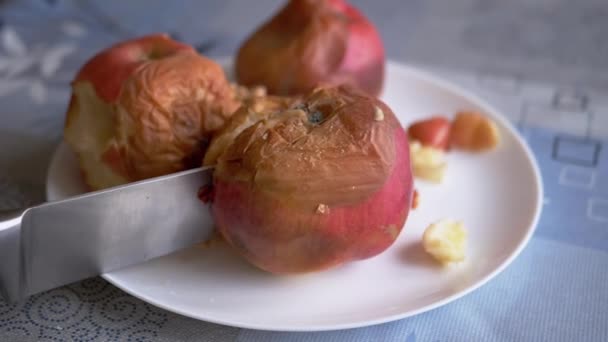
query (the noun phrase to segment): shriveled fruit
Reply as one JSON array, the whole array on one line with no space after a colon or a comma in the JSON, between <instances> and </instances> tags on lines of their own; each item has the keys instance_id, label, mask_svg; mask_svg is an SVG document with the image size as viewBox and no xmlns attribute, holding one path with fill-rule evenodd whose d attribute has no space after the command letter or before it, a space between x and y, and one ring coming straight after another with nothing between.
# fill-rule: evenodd
<instances>
[{"instance_id":1,"label":"shriveled fruit","mask_svg":"<svg viewBox=\"0 0 608 342\"><path fill-rule=\"evenodd\" d=\"M351 261L372 257L387 249L397 238L409 213L412 200L413 184L408 151L408 140L404 130L390 108L379 100L348 87L321 87L310 93L298 103L266 115L254 112L248 127L241 126L248 121L234 115L239 133L227 140L229 144L218 158L214 179L214 200L212 208L217 227L228 243L253 264L262 269L275 273L298 273L322 270Z\"/></svg>"},{"instance_id":2,"label":"shriveled fruit","mask_svg":"<svg viewBox=\"0 0 608 342\"><path fill-rule=\"evenodd\" d=\"M466 254L466 247L467 233L462 222L449 219L443 219L428 226L425 231L423 237L423 244L424 250L440 262L444 264L463 261Z\"/></svg>"}]
</instances>

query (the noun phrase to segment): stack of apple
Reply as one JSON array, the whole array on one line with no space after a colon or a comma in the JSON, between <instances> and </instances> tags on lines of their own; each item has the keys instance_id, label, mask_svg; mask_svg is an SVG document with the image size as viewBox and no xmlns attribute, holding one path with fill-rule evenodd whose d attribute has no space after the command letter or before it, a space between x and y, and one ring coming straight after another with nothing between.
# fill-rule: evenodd
<instances>
[{"instance_id":1,"label":"stack of apple","mask_svg":"<svg viewBox=\"0 0 608 342\"><path fill-rule=\"evenodd\" d=\"M383 86L385 59L382 42L374 26L356 9L343 0L292 0L246 40L237 53L235 63L237 84L232 84L216 62L199 54L191 47L162 35L153 35L119 43L102 51L87 62L78 73L72 85L73 93L68 110L64 137L78 157L84 180L92 191L203 165L215 165L212 210L218 230L229 244L255 266L274 273L295 273L321 270L354 260L369 258L387 249L398 237L407 217L412 200L412 180L408 136L390 108L377 98Z\"/></svg>"}]
</instances>

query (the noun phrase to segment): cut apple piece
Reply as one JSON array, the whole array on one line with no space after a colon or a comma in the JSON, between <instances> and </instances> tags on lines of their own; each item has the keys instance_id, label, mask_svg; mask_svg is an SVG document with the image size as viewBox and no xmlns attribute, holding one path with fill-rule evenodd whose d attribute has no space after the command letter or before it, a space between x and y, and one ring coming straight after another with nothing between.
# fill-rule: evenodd
<instances>
[{"instance_id":1,"label":"cut apple piece","mask_svg":"<svg viewBox=\"0 0 608 342\"><path fill-rule=\"evenodd\" d=\"M439 149L427 146L424 146L417 141L412 141L410 144L410 150L413 172L415 177L436 183L441 183L444 177L445 171L447 165L444 159L444 152Z\"/></svg>"},{"instance_id":2,"label":"cut apple piece","mask_svg":"<svg viewBox=\"0 0 608 342\"><path fill-rule=\"evenodd\" d=\"M462 222L449 219L444 219L428 226L423 235L423 249L438 261L444 264L455 262L462 262L465 258L467 233Z\"/></svg>"},{"instance_id":3,"label":"cut apple piece","mask_svg":"<svg viewBox=\"0 0 608 342\"><path fill-rule=\"evenodd\" d=\"M419 141L424 146L429 146L443 150L447 150L449 144L450 122L447 118L440 116L435 116L430 118L412 123L408 129L408 134L411 140Z\"/></svg>"},{"instance_id":4,"label":"cut apple piece","mask_svg":"<svg viewBox=\"0 0 608 342\"><path fill-rule=\"evenodd\" d=\"M500 136L498 128L492 120L482 114L474 112L458 112L453 121L450 132L450 145L455 148L458 148L463 150L479 152L495 148L500 143Z\"/></svg>"}]
</instances>

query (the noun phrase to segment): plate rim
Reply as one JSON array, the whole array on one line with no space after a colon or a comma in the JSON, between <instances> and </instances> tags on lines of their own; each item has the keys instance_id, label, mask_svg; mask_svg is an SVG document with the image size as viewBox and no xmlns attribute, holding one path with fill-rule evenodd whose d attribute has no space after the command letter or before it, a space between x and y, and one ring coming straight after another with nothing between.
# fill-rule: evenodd
<instances>
[{"instance_id":1,"label":"plate rim","mask_svg":"<svg viewBox=\"0 0 608 342\"><path fill-rule=\"evenodd\" d=\"M517 130L512 123L493 106L479 96L463 86L456 84L419 67L402 63L388 59L386 71L393 70L410 75L427 82L465 99L481 108L513 136L513 140L524 153L525 158L532 172L536 193L534 213L527 226L527 230L525 234L505 259L493 270L466 288L433 303L411 310L374 319L356 320L346 323L323 325L310 325L284 324L278 327L271 324L265 324L249 323L238 320L219 319L196 314L188 311L173 307L145 294L139 293L121 282L112 272L100 275L101 277L116 287L132 296L152 305L167 311L202 321L239 328L252 329L265 331L302 332L330 331L371 326L394 321L420 314L440 307L464 297L487 283L507 268L521 253L528 244L538 225L542 210L544 191L542 176L536 158L523 137ZM51 171L62 148L67 148L66 142L61 141L54 151L46 177L46 194L47 200L52 200L50 194ZM214 60L224 66L230 65L231 57L221 57Z\"/></svg>"}]
</instances>

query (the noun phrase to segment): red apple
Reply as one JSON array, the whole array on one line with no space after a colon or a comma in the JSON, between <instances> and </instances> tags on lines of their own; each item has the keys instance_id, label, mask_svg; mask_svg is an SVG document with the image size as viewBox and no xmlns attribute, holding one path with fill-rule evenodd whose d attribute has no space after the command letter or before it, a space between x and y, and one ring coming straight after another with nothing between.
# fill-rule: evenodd
<instances>
[{"instance_id":1,"label":"red apple","mask_svg":"<svg viewBox=\"0 0 608 342\"><path fill-rule=\"evenodd\" d=\"M246 85L265 85L271 94L290 95L306 93L320 84L327 84L331 85L346 84L357 87L371 95L378 96L382 89L384 77L385 57L382 41L375 27L355 8L343 0L292 0L270 20L264 24L243 43L238 52L236 60L236 75L239 82Z\"/></svg>"},{"instance_id":2,"label":"red apple","mask_svg":"<svg viewBox=\"0 0 608 342\"><path fill-rule=\"evenodd\" d=\"M404 130L389 107L379 100L347 87L318 88L299 103L287 109L274 112L240 132L219 158L214 176L214 198L212 210L218 229L228 243L253 264L262 269L277 274L308 272L321 270L350 261L370 258L387 249L399 235L410 210L413 192L408 140Z\"/></svg>"},{"instance_id":3,"label":"red apple","mask_svg":"<svg viewBox=\"0 0 608 342\"><path fill-rule=\"evenodd\" d=\"M409 126L408 131L409 138L420 142L423 146L427 146L443 150L447 150L450 139L450 121L446 118L442 116L435 116L427 119L415 122Z\"/></svg>"},{"instance_id":4,"label":"red apple","mask_svg":"<svg viewBox=\"0 0 608 342\"><path fill-rule=\"evenodd\" d=\"M77 154L85 181L91 189L100 189L178 171L200 164L204 150L212 132L222 126L227 118L239 105L221 67L216 63L196 53L192 47L170 39L167 35L157 34L118 43L100 52L89 60L80 70L72 83L73 93L68 110L64 131L65 140Z\"/></svg>"}]
</instances>

